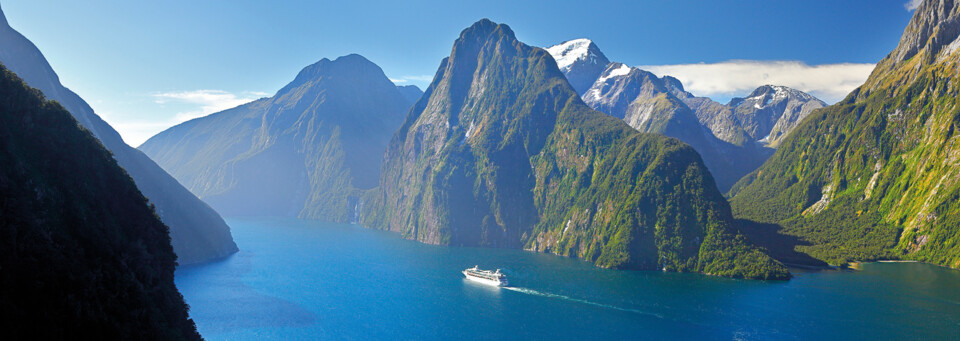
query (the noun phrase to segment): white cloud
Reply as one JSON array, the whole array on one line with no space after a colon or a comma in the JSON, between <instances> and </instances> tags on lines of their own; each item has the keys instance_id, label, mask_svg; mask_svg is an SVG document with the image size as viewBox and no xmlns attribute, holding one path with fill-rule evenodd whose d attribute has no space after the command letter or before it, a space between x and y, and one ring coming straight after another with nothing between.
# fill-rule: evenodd
<instances>
[{"instance_id":1,"label":"white cloud","mask_svg":"<svg viewBox=\"0 0 960 341\"><path fill-rule=\"evenodd\" d=\"M183 122L190 119L204 116L241 105L252 101L260 97L268 96L269 94L262 92L245 92L239 95L221 90L196 90L190 91L158 93L153 95L157 104L165 104L169 102L176 102L184 104L195 105L197 109L179 113L175 116Z\"/></svg>"},{"instance_id":2,"label":"white cloud","mask_svg":"<svg viewBox=\"0 0 960 341\"><path fill-rule=\"evenodd\" d=\"M404 78L409 80L420 81L428 81L426 82L432 81L434 76L432 75L421 75L417 76L405 76Z\"/></svg>"},{"instance_id":3,"label":"white cloud","mask_svg":"<svg viewBox=\"0 0 960 341\"><path fill-rule=\"evenodd\" d=\"M416 83L422 85L427 84L433 80L433 75L409 75L405 76L396 78L390 78L391 81L396 84L405 83Z\"/></svg>"},{"instance_id":4,"label":"white cloud","mask_svg":"<svg viewBox=\"0 0 960 341\"><path fill-rule=\"evenodd\" d=\"M909 11L911 11L915 10L922 4L923 0L910 0L904 4L904 7Z\"/></svg>"},{"instance_id":5,"label":"white cloud","mask_svg":"<svg viewBox=\"0 0 960 341\"><path fill-rule=\"evenodd\" d=\"M724 62L707 64L650 65L638 67L660 76L669 75L681 80L686 90L698 96L713 97L725 97L744 96L761 85L782 85L810 93L829 103L834 103L844 98L848 93L864 83L875 65L851 63L812 65L797 61L767 61L733 60Z\"/></svg>"},{"instance_id":6,"label":"white cloud","mask_svg":"<svg viewBox=\"0 0 960 341\"><path fill-rule=\"evenodd\" d=\"M192 119L204 116L238 106L269 95L268 93L251 91L233 93L221 90L196 90L188 91L156 93L149 95L153 100L143 104L148 107L151 102L156 106L144 109L148 112L158 113L149 116L155 119L131 119L127 117L103 112L99 114L115 128L127 143L133 146L137 146L156 134L165 129ZM174 113L170 112L170 107L175 107L178 111Z\"/></svg>"}]
</instances>

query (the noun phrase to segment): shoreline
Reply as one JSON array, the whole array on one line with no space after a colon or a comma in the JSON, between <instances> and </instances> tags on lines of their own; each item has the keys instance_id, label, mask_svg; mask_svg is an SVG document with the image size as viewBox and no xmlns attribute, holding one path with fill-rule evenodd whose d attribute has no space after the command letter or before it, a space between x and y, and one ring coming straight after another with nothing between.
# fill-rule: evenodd
<instances>
[{"instance_id":1,"label":"shoreline","mask_svg":"<svg viewBox=\"0 0 960 341\"><path fill-rule=\"evenodd\" d=\"M846 264L846 268L850 269L859 270L859 268L862 264L871 263L915 263L926 264L950 270L960 271L960 268L954 268L938 264L920 261L914 260L875 260L873 261L866 261L850 262Z\"/></svg>"}]
</instances>

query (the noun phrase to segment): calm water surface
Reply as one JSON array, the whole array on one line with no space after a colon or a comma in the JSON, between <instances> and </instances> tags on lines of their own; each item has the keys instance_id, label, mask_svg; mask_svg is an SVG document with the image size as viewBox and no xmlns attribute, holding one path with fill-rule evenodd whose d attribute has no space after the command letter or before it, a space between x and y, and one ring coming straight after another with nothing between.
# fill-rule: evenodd
<instances>
[{"instance_id":1,"label":"calm water surface","mask_svg":"<svg viewBox=\"0 0 960 341\"><path fill-rule=\"evenodd\" d=\"M178 269L175 281L188 303L201 335L210 340L273 339L279 340L324 339L714 339L726 340L855 339L909 339L960 340L960 271L913 263L879 263L863 265L862 271L795 273L795 279L785 282L737 280L693 274L604 270L574 259L514 250L438 247L400 239L397 235L356 226L273 218L228 220L241 252L221 262ZM485 268L501 268L508 276L512 288L488 288L464 280L460 270L475 265Z\"/></svg>"}]
</instances>

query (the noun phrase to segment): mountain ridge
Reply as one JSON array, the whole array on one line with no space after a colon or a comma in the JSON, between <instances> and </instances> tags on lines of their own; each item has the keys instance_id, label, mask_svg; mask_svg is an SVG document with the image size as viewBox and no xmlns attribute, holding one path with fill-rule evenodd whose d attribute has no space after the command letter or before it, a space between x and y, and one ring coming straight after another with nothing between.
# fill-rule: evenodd
<instances>
[{"instance_id":1,"label":"mountain ridge","mask_svg":"<svg viewBox=\"0 0 960 341\"><path fill-rule=\"evenodd\" d=\"M404 92L390 81L379 67L360 55L351 54L332 60L325 58L302 69L293 80L269 97L174 126L148 139L140 148L194 192L222 211L234 215L278 215L346 222L351 221L360 191L376 186L382 153L389 138L402 121L404 113L420 89L408 88Z\"/></svg>"}]
</instances>

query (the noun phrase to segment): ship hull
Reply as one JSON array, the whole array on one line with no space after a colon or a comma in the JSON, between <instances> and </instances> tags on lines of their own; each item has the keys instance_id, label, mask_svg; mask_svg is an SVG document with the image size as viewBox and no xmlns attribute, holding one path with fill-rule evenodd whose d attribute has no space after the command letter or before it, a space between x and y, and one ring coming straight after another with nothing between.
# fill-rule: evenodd
<instances>
[{"instance_id":1,"label":"ship hull","mask_svg":"<svg viewBox=\"0 0 960 341\"><path fill-rule=\"evenodd\" d=\"M508 285L505 281L501 282L479 277L475 277L464 271L463 273L467 279L472 281L478 283L486 285L499 287Z\"/></svg>"}]
</instances>

